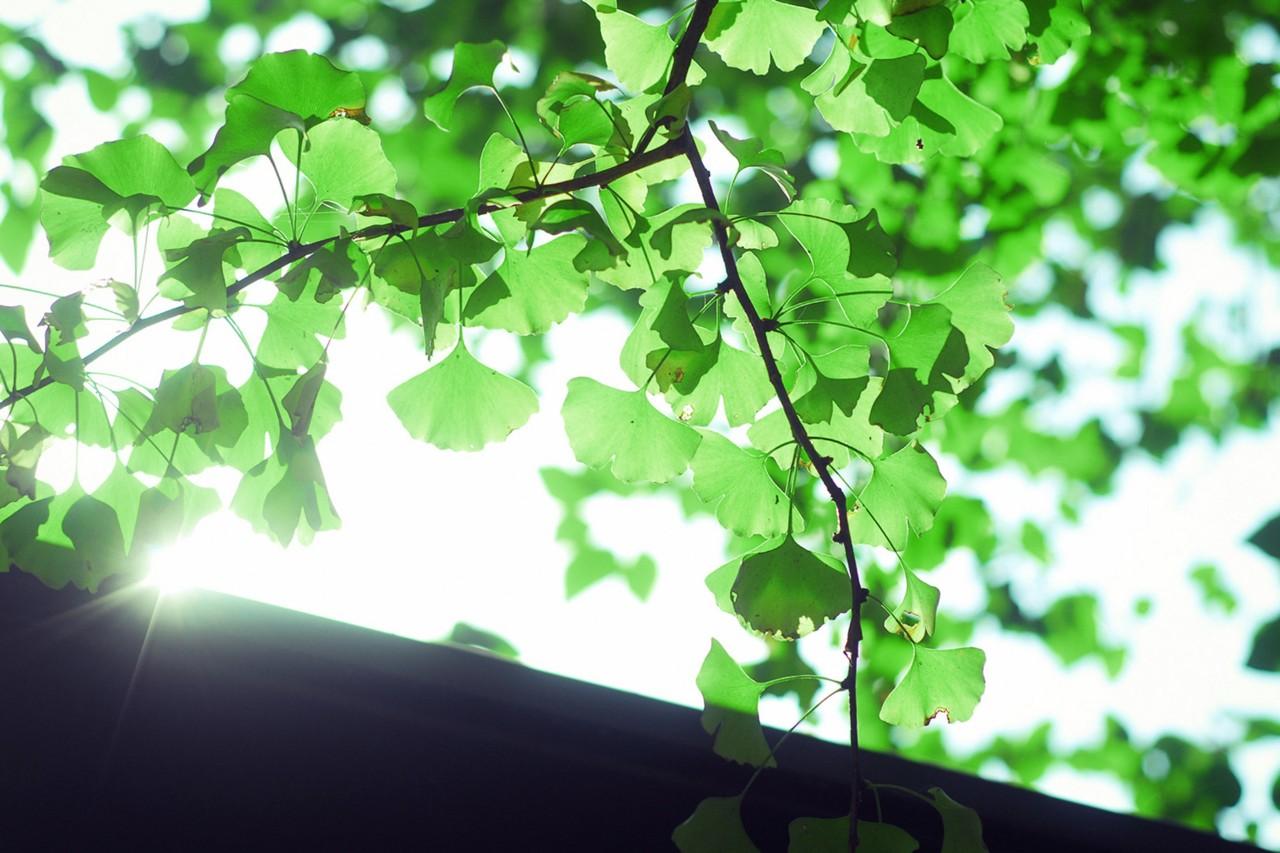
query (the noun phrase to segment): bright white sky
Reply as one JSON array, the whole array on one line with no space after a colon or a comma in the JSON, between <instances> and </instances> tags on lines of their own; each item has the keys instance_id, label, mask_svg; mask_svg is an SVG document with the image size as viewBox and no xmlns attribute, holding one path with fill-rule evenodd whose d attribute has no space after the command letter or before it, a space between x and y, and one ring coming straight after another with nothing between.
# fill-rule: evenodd
<instances>
[{"instance_id":1,"label":"bright white sky","mask_svg":"<svg viewBox=\"0 0 1280 853\"><path fill-rule=\"evenodd\" d=\"M278 549L227 511L205 521L191 538L156 559L164 581L216 589L416 638L439 639L459 620L501 633L531 666L694 706L701 705L693 678L713 635L740 660L759 658L764 647L713 605L702 578L724 560L723 534L711 519L688 520L666 499L598 497L587 509L593 537L625 558L650 553L660 568L651 601L639 604L620 582L606 581L567 603L562 594L567 551L553 540L561 509L542 489L539 466L575 467L558 415L567 379L580 374L625 387L613 354L628 329L615 317L572 318L548 335L553 362L537 372L542 411L506 442L475 456L441 451L409 440L385 403L386 391L425 367L416 338L394 333L375 310L349 313L348 338L332 346L329 379L342 390L344 419L319 448L343 527L305 548ZM1001 563L1025 602L1050 602L1067 592L1099 592L1109 641L1129 648L1127 666L1115 682L1092 660L1064 669L1037 640L1003 635L987 620L973 642L987 650L987 692L973 720L947 729L957 749L977 748L996 734L1017 735L1053 718L1056 747L1096 743L1106 714L1115 714L1141 743L1169 730L1206 743L1231 744L1240 736L1240 716L1272 716L1280 705L1280 680L1243 669L1252 631L1280 607L1280 571L1243 540L1280 506L1280 478L1259 476L1280 458L1280 427L1266 433L1235 435L1219 447L1195 432L1161 464L1134 459L1119 472L1113 496L1083 505L1080 526L1052 529L1053 570ZM1055 231L1045 249L1060 260L1084 265L1096 287L1091 302L1105 319L1146 324L1151 344L1144 384L1127 387L1107 378L1124 348L1063 315L1020 324L1012 345L1034 362L1059 354L1074 379L1067 401L1041 415L1067 429L1099 414L1113 430L1130 428L1120 408L1161 397L1178 357L1177 329L1195 314L1219 337L1242 334L1229 306L1248 306L1243 333L1256 343L1280 343L1280 275L1230 246L1224 219L1209 217L1194 228L1175 228L1160 246L1171 270L1119 291L1105 263L1083 257L1067 232ZM24 2L0 11L0 21L40 22L40 35L55 53L83 65L119 71L126 53L113 35L121 24L162 6L171 21L202 17L203 2ZM1051 476L1032 481L1017 471L969 476L942 461L952 490L982 496L1003 529L1056 518L1061 484ZM1247 820L1263 823L1263 844L1280 848L1280 818L1269 801L1269 788L1280 767L1280 742L1273 740L1234 750L1232 762L1246 788L1243 802L1224 817L1222 831L1238 836ZM79 82L46 93L43 106L57 128L56 158L114 138L126 113L146 105L133 95L110 117L96 113ZM49 264L42 235L16 283L64 294L106 277L131 278L130 244L113 233L93 273L73 274ZM185 361L194 345L190 337L146 334L116 352L102 369L150 379L164 353ZM929 576L953 613L981 613L986 603L971 555L958 554ZM1110 778L1055 769L1037 786L1048 792L1122 810L1133 806L1127 790ZM1241 606L1231 617L1205 607L1187 577L1193 565L1216 564ZM327 32L305 12L266 38L267 49L327 48ZM513 363L517 350L507 336L469 332L476 353L499 370ZM838 676L843 659L823 631L805 641L809 660ZM233 28L222 41L225 58L244 61L260 48L255 34ZM206 358L241 359L240 346L225 329L210 335ZM251 170L232 185L274 207L274 180L256 181ZM798 713L793 701L765 699L765 721L787 727ZM848 736L838 708L818 716L815 732L837 740ZM388 123L403 121L411 107L401 92L380 94ZM35 181L0 153L0 179L21 186ZM41 472L55 482L70 477L67 452ZM377 43L355 50L348 63L376 62ZM1155 602L1150 616L1135 620L1132 605L1144 596ZM97 458L81 457L81 477L91 487ZM1015 396L1022 391L1012 378L991 394ZM11 48L0 48L0 63L22 62ZM521 76L531 76L532 58L520 57ZM991 765L983 770L998 779L1008 770ZM1038 287L1034 273L1014 288ZM181 130L158 125L158 138ZM0 302L28 301L15 292Z\"/></svg>"}]
</instances>

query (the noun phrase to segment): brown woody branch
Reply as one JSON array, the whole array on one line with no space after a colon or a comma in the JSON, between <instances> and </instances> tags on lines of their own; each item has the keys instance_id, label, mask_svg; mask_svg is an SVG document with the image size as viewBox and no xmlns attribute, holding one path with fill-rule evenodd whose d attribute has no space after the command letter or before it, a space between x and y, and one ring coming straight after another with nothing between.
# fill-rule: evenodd
<instances>
[{"instance_id":1,"label":"brown woody branch","mask_svg":"<svg viewBox=\"0 0 1280 853\"><path fill-rule=\"evenodd\" d=\"M762 317L752 302L742 281L723 221L717 217L712 222L725 273L727 287L736 297L751 328L770 383L790 427L794 440L807 455L837 511L837 529L833 538L842 545L851 586L851 620L846 640L845 653L849 662L849 671L845 686L849 694L852 779L850 810L850 851L857 847L857 824L861 779L857 713L856 677L858 650L861 638L860 611L867 592L862 587L849 529L846 495L834 479L829 458L818 452L791 399L768 340L769 322ZM706 207L719 212L719 207L709 173L699 154L692 134L686 133L683 139L686 156L691 165Z\"/></svg>"}]
</instances>

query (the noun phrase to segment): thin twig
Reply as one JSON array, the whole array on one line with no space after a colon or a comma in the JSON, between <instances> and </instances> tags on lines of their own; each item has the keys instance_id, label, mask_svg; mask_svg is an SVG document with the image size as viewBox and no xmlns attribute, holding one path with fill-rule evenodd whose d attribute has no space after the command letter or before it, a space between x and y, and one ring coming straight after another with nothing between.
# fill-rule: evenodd
<instances>
[{"instance_id":1,"label":"thin twig","mask_svg":"<svg viewBox=\"0 0 1280 853\"><path fill-rule=\"evenodd\" d=\"M707 26L712 12L718 0L697 0L684 33L677 44L673 53L671 70L663 94L668 95L685 82L692 63L693 56ZM651 122L637 144L635 150L635 156L641 155L652 141L659 128L657 122Z\"/></svg>"},{"instance_id":2,"label":"thin twig","mask_svg":"<svg viewBox=\"0 0 1280 853\"><path fill-rule=\"evenodd\" d=\"M849 664L849 673L846 684L850 697L850 725L852 772L850 811L850 850L856 849L858 802L862 783L858 742L856 680L858 649L861 638L860 612L866 593L861 584L849 529L846 494L833 478L830 458L819 454L791 399L768 340L768 327L751 301L740 275L722 219L715 218L712 223L725 271L727 287L738 299L758 345L768 378L797 443L806 453L837 511L837 530L833 538L842 545L851 586L851 618L845 649ZM719 207L709 173L698 152L692 135L686 132L683 137L685 151L706 206L718 212Z\"/></svg>"},{"instance_id":3,"label":"thin twig","mask_svg":"<svg viewBox=\"0 0 1280 853\"><path fill-rule=\"evenodd\" d=\"M355 239L360 240L403 234L417 229L458 221L465 215L462 208L454 208L420 216L415 227L393 224L374 225L351 233L335 235L308 243L292 242L285 254L232 283L226 290L228 299L254 284L340 239ZM678 138L609 168L513 194L517 201L522 203L564 194L592 187L600 187L654 164L679 156L684 150L682 138ZM143 330L199 310L198 306L178 305L139 320L82 358L83 364L87 366ZM0 410L9 408L16 402L53 383L54 379L48 373L38 380L8 393L0 402ZM504 209L506 205L485 203L477 211L482 215Z\"/></svg>"}]
</instances>

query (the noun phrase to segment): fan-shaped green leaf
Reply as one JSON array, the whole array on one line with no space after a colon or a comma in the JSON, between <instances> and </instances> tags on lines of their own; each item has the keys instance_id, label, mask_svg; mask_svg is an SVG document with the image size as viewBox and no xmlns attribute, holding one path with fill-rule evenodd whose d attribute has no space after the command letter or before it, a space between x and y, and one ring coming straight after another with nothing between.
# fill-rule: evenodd
<instances>
[{"instance_id":1,"label":"fan-shaped green leaf","mask_svg":"<svg viewBox=\"0 0 1280 853\"><path fill-rule=\"evenodd\" d=\"M881 546L900 551L906 547L910 532L923 533L932 525L933 517L945 494L946 484L930 454L919 445L914 443L904 447L889 457L875 461L871 480L859 495L849 513L849 529L854 542Z\"/></svg>"},{"instance_id":2,"label":"fan-shaped green leaf","mask_svg":"<svg viewBox=\"0 0 1280 853\"><path fill-rule=\"evenodd\" d=\"M681 853L759 853L758 849L747 834L741 818L741 795L733 797L713 797L705 799L698 805L693 814L675 829L671 837Z\"/></svg>"},{"instance_id":3,"label":"fan-shaped green leaf","mask_svg":"<svg viewBox=\"0 0 1280 853\"><path fill-rule=\"evenodd\" d=\"M708 25L706 44L723 58L729 66L764 76L770 69L770 61L782 71L791 71L804 61L825 29L814 10L775 0L729 0L718 4Z\"/></svg>"},{"instance_id":4,"label":"fan-shaped green leaf","mask_svg":"<svg viewBox=\"0 0 1280 853\"><path fill-rule=\"evenodd\" d=\"M452 71L444 87L424 100L424 115L442 130L450 130L454 108L457 100L464 92L474 87L493 87L493 74L506 53L506 47L502 42L495 40L483 43L459 42L454 48Z\"/></svg>"},{"instance_id":5,"label":"fan-shaped green leaf","mask_svg":"<svg viewBox=\"0 0 1280 853\"><path fill-rule=\"evenodd\" d=\"M500 266L477 287L468 300L463 317L470 323L492 329L503 329L520 334L541 334L574 313L581 311L586 302L588 286L587 275L575 269L573 261L588 241L579 235L569 234L534 247L531 251L509 247Z\"/></svg>"},{"instance_id":6,"label":"fan-shaped green leaf","mask_svg":"<svg viewBox=\"0 0 1280 853\"><path fill-rule=\"evenodd\" d=\"M1022 0L970 0L955 7L954 24L951 35L951 51L975 63L1009 58L1011 50L1019 50L1025 44L1030 21L1028 11Z\"/></svg>"},{"instance_id":7,"label":"fan-shaped green leaf","mask_svg":"<svg viewBox=\"0 0 1280 853\"><path fill-rule=\"evenodd\" d=\"M942 789L935 786L927 790L941 818L943 826L943 839L940 853L987 853L988 849L984 842L980 817L974 810L958 803L947 795Z\"/></svg>"},{"instance_id":8,"label":"fan-shaped green leaf","mask_svg":"<svg viewBox=\"0 0 1280 853\"><path fill-rule=\"evenodd\" d=\"M614 476L625 483L645 482L662 483L680 475L688 466L701 440L699 433L691 427L662 415L650 403L643 389L629 392L606 386L590 378L581 377L570 380L562 411L566 432L575 456L580 462L593 467L609 466Z\"/></svg>"},{"instance_id":9,"label":"fan-shaped green leaf","mask_svg":"<svg viewBox=\"0 0 1280 853\"><path fill-rule=\"evenodd\" d=\"M448 450L475 451L490 443L501 440L525 423L538 407L536 394L527 385L491 369L474 358L467 349L463 340L459 339L453 350L437 364L393 389L388 396L388 402L402 424L412 437Z\"/></svg>"},{"instance_id":10,"label":"fan-shaped green leaf","mask_svg":"<svg viewBox=\"0 0 1280 853\"><path fill-rule=\"evenodd\" d=\"M704 709L701 718L703 728L714 737L713 751L726 759L754 766L775 765L758 718L758 701L767 685L751 679L715 639L700 668L696 682L704 701Z\"/></svg>"},{"instance_id":11,"label":"fan-shaped green leaf","mask_svg":"<svg viewBox=\"0 0 1280 853\"><path fill-rule=\"evenodd\" d=\"M742 536L760 535L772 537L786 533L788 514L792 512L790 499L779 485L785 481L782 472L772 458L757 450L741 448L728 438L710 431L702 431L702 440L692 460L694 492L706 503L715 505L717 519L721 525ZM803 531L803 521L795 511L795 529Z\"/></svg>"},{"instance_id":12,"label":"fan-shaped green leaf","mask_svg":"<svg viewBox=\"0 0 1280 853\"><path fill-rule=\"evenodd\" d=\"M595 11L604 43L606 62L624 88L637 95L662 81L671 59L674 46L665 26L654 25L618 8L616 4L602 0L587 0Z\"/></svg>"},{"instance_id":13,"label":"fan-shaped green leaf","mask_svg":"<svg viewBox=\"0 0 1280 853\"><path fill-rule=\"evenodd\" d=\"M231 166L252 156L266 154L278 132L290 128L301 134L318 122L334 116L364 119L365 93L358 74L340 70L324 57L297 50L280 53L267 54L255 60L244 80L227 90L227 116L209 148L187 167L203 197L208 197L219 179Z\"/></svg>"},{"instance_id":14,"label":"fan-shaped green leaf","mask_svg":"<svg viewBox=\"0 0 1280 853\"><path fill-rule=\"evenodd\" d=\"M396 188L396 172L384 154L379 133L353 120L324 121L307 134L307 146L302 153L301 170L314 189L316 202L332 201L344 209L352 209L356 196L371 195L393 196ZM290 145L285 147L292 158L295 152Z\"/></svg>"},{"instance_id":15,"label":"fan-shaped green leaf","mask_svg":"<svg viewBox=\"0 0 1280 853\"><path fill-rule=\"evenodd\" d=\"M768 550L760 550L743 559L731 590L735 612L753 629L777 639L793 640L812 632L828 620L850 609L852 595L848 577L837 561L802 548L789 533Z\"/></svg>"},{"instance_id":16,"label":"fan-shaped green leaf","mask_svg":"<svg viewBox=\"0 0 1280 853\"><path fill-rule=\"evenodd\" d=\"M906 674L885 700L879 715L886 723L911 728L922 728L939 715L945 715L947 722L961 722L970 719L986 687L984 678L985 652L976 648L936 650L913 644L913 658Z\"/></svg>"},{"instance_id":17,"label":"fan-shaped green leaf","mask_svg":"<svg viewBox=\"0 0 1280 853\"><path fill-rule=\"evenodd\" d=\"M939 590L921 579L908 567L904 566L906 585L902 602L884 622L885 629L891 633L904 634L915 643L919 643L934 632L938 604L940 596Z\"/></svg>"}]
</instances>

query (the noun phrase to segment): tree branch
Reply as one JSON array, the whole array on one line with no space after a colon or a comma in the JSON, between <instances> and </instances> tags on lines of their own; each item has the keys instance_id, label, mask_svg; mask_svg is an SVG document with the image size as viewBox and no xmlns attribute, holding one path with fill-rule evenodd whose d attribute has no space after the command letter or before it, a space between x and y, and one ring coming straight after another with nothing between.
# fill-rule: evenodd
<instances>
[{"instance_id":1,"label":"tree branch","mask_svg":"<svg viewBox=\"0 0 1280 853\"><path fill-rule=\"evenodd\" d=\"M421 216L414 227L394 224L375 225L344 235L336 235L304 244L292 243L285 254L236 281L227 288L228 297L234 296L249 286L308 256L323 247L343 238L362 240L398 234L460 220L464 215L464 209L454 208ZM625 161L609 168L512 194L522 203L604 185L654 164L679 156L684 151L683 140L676 138L651 151L633 155ZM194 306L179 305L141 319L82 358L82 363L87 366L143 330L200 309ZM7 409L20 400L53 383L54 379L48 374L21 388L17 388L0 400L0 409ZM483 204L478 211L481 215L504 209L505 204Z\"/></svg>"},{"instance_id":2,"label":"tree branch","mask_svg":"<svg viewBox=\"0 0 1280 853\"><path fill-rule=\"evenodd\" d=\"M675 48L672 60L672 67L663 94L668 95L685 82L692 63L693 56L709 21L712 11L719 0L697 0L685 31ZM635 151L637 155L643 153L653 139L658 129L657 123L651 123L636 145Z\"/></svg>"},{"instance_id":3,"label":"tree branch","mask_svg":"<svg viewBox=\"0 0 1280 853\"><path fill-rule=\"evenodd\" d=\"M818 452L791 399L768 341L768 326L751 301L740 276L723 221L717 217L712 223L725 271L727 287L737 298L755 337L768 378L797 443L806 453L837 511L837 530L833 539L842 544L851 586L851 619L844 651L849 661L849 672L846 683L850 699L850 727L852 766L852 784L850 808L850 851L857 846L857 822L861 780L857 714L856 677L858 649L861 638L860 611L867 592L862 586L848 525L847 497L833 477L830 459ZM709 173L698 152L692 134L686 131L683 140L686 156L691 165L705 205L716 212L720 210Z\"/></svg>"}]
</instances>

